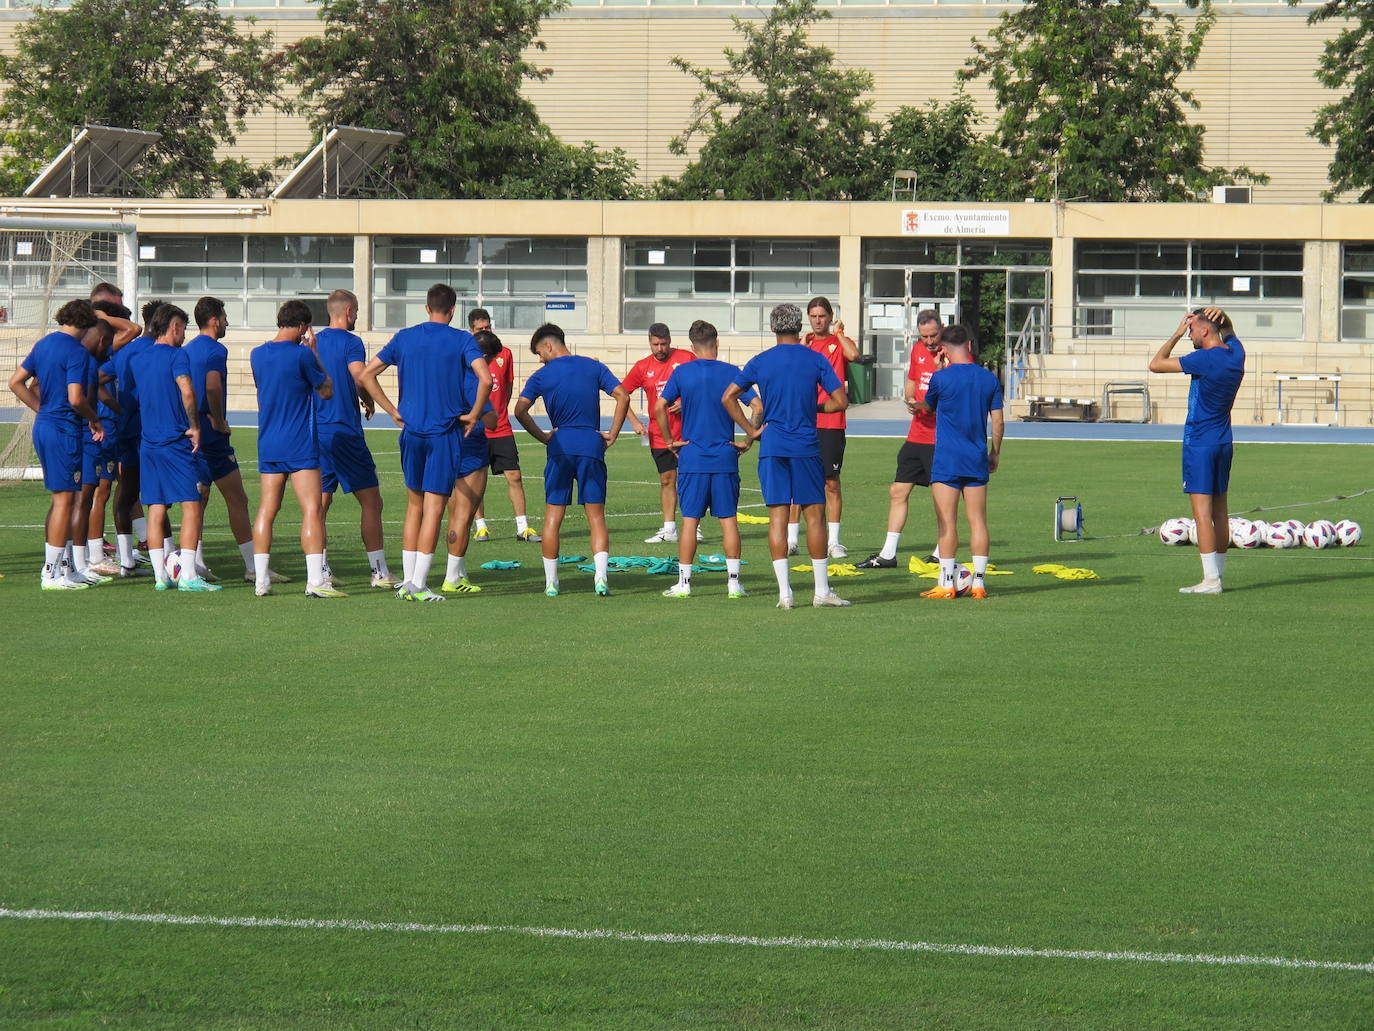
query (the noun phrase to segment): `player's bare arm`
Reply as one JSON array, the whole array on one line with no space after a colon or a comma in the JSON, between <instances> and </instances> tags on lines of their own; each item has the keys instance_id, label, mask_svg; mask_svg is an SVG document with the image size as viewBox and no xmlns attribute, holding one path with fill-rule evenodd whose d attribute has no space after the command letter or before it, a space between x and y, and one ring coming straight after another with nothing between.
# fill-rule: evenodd
<instances>
[{"instance_id":1,"label":"player's bare arm","mask_svg":"<svg viewBox=\"0 0 1374 1031\"><path fill-rule=\"evenodd\" d=\"M522 397L517 399L514 411L515 418L528 433L541 444L547 445L552 434L543 430L530 414L532 403L529 399Z\"/></svg>"},{"instance_id":2,"label":"player's bare arm","mask_svg":"<svg viewBox=\"0 0 1374 1031\"><path fill-rule=\"evenodd\" d=\"M397 408L386 395L378 380L380 373L390 366L374 356L367 364L360 375L360 381L377 406L382 408L400 428L404 428L404 423Z\"/></svg>"},{"instance_id":3,"label":"player's bare arm","mask_svg":"<svg viewBox=\"0 0 1374 1031\"><path fill-rule=\"evenodd\" d=\"M211 425L218 432L229 436L231 431L225 415L225 400L223 379L219 371L213 369L206 372L206 398Z\"/></svg>"},{"instance_id":4,"label":"player's bare arm","mask_svg":"<svg viewBox=\"0 0 1374 1031\"><path fill-rule=\"evenodd\" d=\"M859 348L856 342L845 333L843 320L837 320L834 324L834 331L841 345L842 351L847 362L854 362L859 356Z\"/></svg>"},{"instance_id":5,"label":"player's bare arm","mask_svg":"<svg viewBox=\"0 0 1374 1031\"><path fill-rule=\"evenodd\" d=\"M180 392L183 406L187 415L188 425L185 435L192 441L193 454L200 451L200 428L197 407L197 402L192 381L190 376L184 374L176 377L176 382Z\"/></svg>"},{"instance_id":6,"label":"player's bare arm","mask_svg":"<svg viewBox=\"0 0 1374 1031\"><path fill-rule=\"evenodd\" d=\"M116 415L122 414L122 409L117 400L110 392L103 381L99 386L97 395L99 402L105 405ZM113 381L112 377L107 381Z\"/></svg>"},{"instance_id":7,"label":"player's bare arm","mask_svg":"<svg viewBox=\"0 0 1374 1031\"><path fill-rule=\"evenodd\" d=\"M659 397L656 402L652 413L658 425L663 439L668 442L668 447L675 450L680 448L687 442L674 439L668 415L669 409L663 398Z\"/></svg>"},{"instance_id":8,"label":"player's bare arm","mask_svg":"<svg viewBox=\"0 0 1374 1031\"><path fill-rule=\"evenodd\" d=\"M738 402L740 397L744 391L736 384L731 383L727 388L722 397L722 403L731 417L744 433L747 439L752 442L759 439L762 433L762 426L752 424L745 416ZM761 405L759 411L760 416L762 412Z\"/></svg>"},{"instance_id":9,"label":"player's bare arm","mask_svg":"<svg viewBox=\"0 0 1374 1031\"><path fill-rule=\"evenodd\" d=\"M610 396L616 401L616 406L613 416L610 430L601 434L608 448L613 445L618 437L624 422L629 412L631 400L630 394L622 386L618 385Z\"/></svg>"},{"instance_id":10,"label":"player's bare arm","mask_svg":"<svg viewBox=\"0 0 1374 1031\"><path fill-rule=\"evenodd\" d=\"M32 389L30 382L34 377L20 366L12 375L9 382L9 389L28 407L35 413L39 411L41 400L37 392Z\"/></svg>"},{"instance_id":11,"label":"player's bare arm","mask_svg":"<svg viewBox=\"0 0 1374 1031\"><path fill-rule=\"evenodd\" d=\"M915 394L916 392L916 382L908 378L904 380L903 397L905 405L909 411L913 414L917 411Z\"/></svg>"},{"instance_id":12,"label":"player's bare arm","mask_svg":"<svg viewBox=\"0 0 1374 1031\"><path fill-rule=\"evenodd\" d=\"M96 309L96 317L108 323L116 329L111 346L111 353L118 350L142 333L142 326L130 320L111 315L106 312Z\"/></svg>"},{"instance_id":13,"label":"player's bare arm","mask_svg":"<svg viewBox=\"0 0 1374 1031\"><path fill-rule=\"evenodd\" d=\"M988 458L989 472L995 472L1000 464L1000 452L1004 431L1004 412L999 409L990 412L991 432L991 440Z\"/></svg>"},{"instance_id":14,"label":"player's bare arm","mask_svg":"<svg viewBox=\"0 0 1374 1031\"><path fill-rule=\"evenodd\" d=\"M763 418L763 409L761 400L756 396L750 404L749 413L749 422L755 427L761 426ZM755 441L747 436L742 440L732 439L731 444L742 453L748 451Z\"/></svg>"},{"instance_id":15,"label":"player's bare arm","mask_svg":"<svg viewBox=\"0 0 1374 1031\"><path fill-rule=\"evenodd\" d=\"M367 391L362 381L362 374L365 368L364 363L355 361L348 364L348 368L352 378L357 399L365 419L370 420L375 413L375 405L370 395Z\"/></svg>"},{"instance_id":16,"label":"player's bare arm","mask_svg":"<svg viewBox=\"0 0 1374 1031\"><path fill-rule=\"evenodd\" d=\"M848 406L847 388L842 383L839 388L828 396L826 401L819 406L819 411L826 413L834 413L844 411Z\"/></svg>"}]
</instances>

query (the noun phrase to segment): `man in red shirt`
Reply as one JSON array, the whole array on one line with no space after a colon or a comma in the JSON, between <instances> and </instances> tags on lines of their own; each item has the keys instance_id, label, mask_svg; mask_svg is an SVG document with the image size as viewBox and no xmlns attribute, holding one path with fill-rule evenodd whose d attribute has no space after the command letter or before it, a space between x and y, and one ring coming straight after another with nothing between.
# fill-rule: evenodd
<instances>
[{"instance_id":1,"label":"man in red shirt","mask_svg":"<svg viewBox=\"0 0 1374 1031\"><path fill-rule=\"evenodd\" d=\"M489 401L497 415L496 428L487 430L486 435L490 456L490 473L504 475L515 516L517 540L540 543L541 535L529 528L520 462L508 411L513 391L514 363L512 352L504 346L498 346L493 350L483 344L484 337L478 333L491 333L492 320L487 309L477 308L468 313L469 331L478 339L493 377L493 385ZM479 498L474 520L476 542L489 541L493 538L486 522L484 508L485 484Z\"/></svg>"},{"instance_id":2,"label":"man in red shirt","mask_svg":"<svg viewBox=\"0 0 1374 1031\"><path fill-rule=\"evenodd\" d=\"M636 363L620 383L631 396L636 389L643 389L646 412L652 412L660 392L675 368L694 359L693 352L672 348L669 326L656 322L648 328L650 354ZM676 511L677 454L663 437L655 419L650 418L647 425L631 410L629 420L635 432L643 437L647 433L650 449L658 471L663 526L644 543L677 542ZM681 432L680 404L670 409L670 426L675 440ZM698 540L702 539L698 528Z\"/></svg>"},{"instance_id":3,"label":"man in red shirt","mask_svg":"<svg viewBox=\"0 0 1374 1031\"><path fill-rule=\"evenodd\" d=\"M909 497L915 484L929 487L935 440L935 414L917 407L923 401L931 376L946 363L940 343L940 336L943 326L936 311L927 308L917 314L918 345L912 349L904 391L904 399L912 417L908 435L899 452L894 480L889 489L890 502L885 543L880 551L857 565L861 568L895 568L898 544L908 515ZM938 543L932 554L932 560L938 560Z\"/></svg>"},{"instance_id":4,"label":"man in red shirt","mask_svg":"<svg viewBox=\"0 0 1374 1031\"><path fill-rule=\"evenodd\" d=\"M830 559L842 559L848 556L847 548L839 541L842 512L842 498L840 476L846 444L846 414L841 412L817 414L817 426L826 490L827 552ZM803 343L829 361L841 383L846 382L848 363L859 357L858 344L845 334L843 321L834 321L833 305L826 297L820 296L809 301L807 312L812 331L803 338ZM788 533L788 555L797 554L800 523L799 509L795 505L789 514ZM829 396L822 391L818 393L818 405L823 404Z\"/></svg>"}]
</instances>

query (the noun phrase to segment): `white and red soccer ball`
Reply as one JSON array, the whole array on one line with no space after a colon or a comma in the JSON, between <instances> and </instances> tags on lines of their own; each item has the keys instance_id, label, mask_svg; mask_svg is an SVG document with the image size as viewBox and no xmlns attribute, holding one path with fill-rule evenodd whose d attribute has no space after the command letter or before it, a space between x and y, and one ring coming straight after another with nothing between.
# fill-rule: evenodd
<instances>
[{"instance_id":1,"label":"white and red soccer ball","mask_svg":"<svg viewBox=\"0 0 1374 1031\"><path fill-rule=\"evenodd\" d=\"M1158 529L1158 535L1161 542L1167 545L1181 546L1189 543L1192 532L1192 520L1179 517L1165 520Z\"/></svg>"},{"instance_id":2,"label":"white and red soccer ball","mask_svg":"<svg viewBox=\"0 0 1374 1031\"><path fill-rule=\"evenodd\" d=\"M1323 549L1332 545L1336 540L1336 533L1334 524L1327 520L1316 520L1306 526L1303 535L1303 542L1306 547L1314 549Z\"/></svg>"},{"instance_id":3,"label":"white and red soccer ball","mask_svg":"<svg viewBox=\"0 0 1374 1031\"><path fill-rule=\"evenodd\" d=\"M1289 549L1299 546L1301 542L1300 537L1287 521L1268 524L1268 529L1264 536L1264 542L1265 546L1278 549Z\"/></svg>"},{"instance_id":4,"label":"white and red soccer ball","mask_svg":"<svg viewBox=\"0 0 1374 1031\"><path fill-rule=\"evenodd\" d=\"M974 578L973 573L965 566L957 563L955 571L955 585L956 596L962 597L967 595L972 586Z\"/></svg>"},{"instance_id":5,"label":"white and red soccer ball","mask_svg":"<svg viewBox=\"0 0 1374 1031\"><path fill-rule=\"evenodd\" d=\"M1334 529L1336 540L1339 545L1348 547L1357 545L1362 540L1362 530L1359 524L1349 520L1342 520L1334 525Z\"/></svg>"},{"instance_id":6,"label":"white and red soccer ball","mask_svg":"<svg viewBox=\"0 0 1374 1031\"><path fill-rule=\"evenodd\" d=\"M178 581L181 573L181 563L180 552L177 548L168 551L165 557L163 567L166 575L168 579L174 582Z\"/></svg>"},{"instance_id":7,"label":"white and red soccer ball","mask_svg":"<svg viewBox=\"0 0 1374 1031\"><path fill-rule=\"evenodd\" d=\"M1252 549L1260 546L1260 536L1256 525L1249 520L1242 517L1231 517L1230 522L1231 544L1236 548Z\"/></svg>"}]
</instances>

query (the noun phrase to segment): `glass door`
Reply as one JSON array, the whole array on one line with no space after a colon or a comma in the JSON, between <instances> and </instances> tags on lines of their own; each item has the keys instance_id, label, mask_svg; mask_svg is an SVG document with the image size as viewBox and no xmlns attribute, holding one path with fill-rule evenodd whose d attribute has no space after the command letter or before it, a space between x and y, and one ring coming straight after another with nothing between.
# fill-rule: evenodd
<instances>
[{"instance_id":1,"label":"glass door","mask_svg":"<svg viewBox=\"0 0 1374 1031\"><path fill-rule=\"evenodd\" d=\"M867 267L865 275L865 330L867 338L864 352L876 356L874 399L900 399L903 395L903 385L911 346L916 337L916 322L919 311L933 308L946 324L959 321L960 311L960 270L946 266L872 265Z\"/></svg>"}]
</instances>

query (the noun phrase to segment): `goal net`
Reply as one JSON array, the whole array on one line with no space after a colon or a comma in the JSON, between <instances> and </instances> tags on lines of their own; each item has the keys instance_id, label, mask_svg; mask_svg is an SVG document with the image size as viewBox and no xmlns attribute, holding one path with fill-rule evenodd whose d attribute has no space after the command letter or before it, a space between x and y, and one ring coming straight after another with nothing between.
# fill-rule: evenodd
<instances>
[{"instance_id":1,"label":"goal net","mask_svg":"<svg viewBox=\"0 0 1374 1031\"><path fill-rule=\"evenodd\" d=\"M38 339L55 328L51 317L68 300L87 297L95 283L106 281L118 284L125 290L125 304L133 305L136 286L136 236L132 226L113 223L32 219L0 219L0 368L5 384ZM0 483L37 477L37 464L30 439L34 413L6 390L0 398Z\"/></svg>"}]
</instances>

